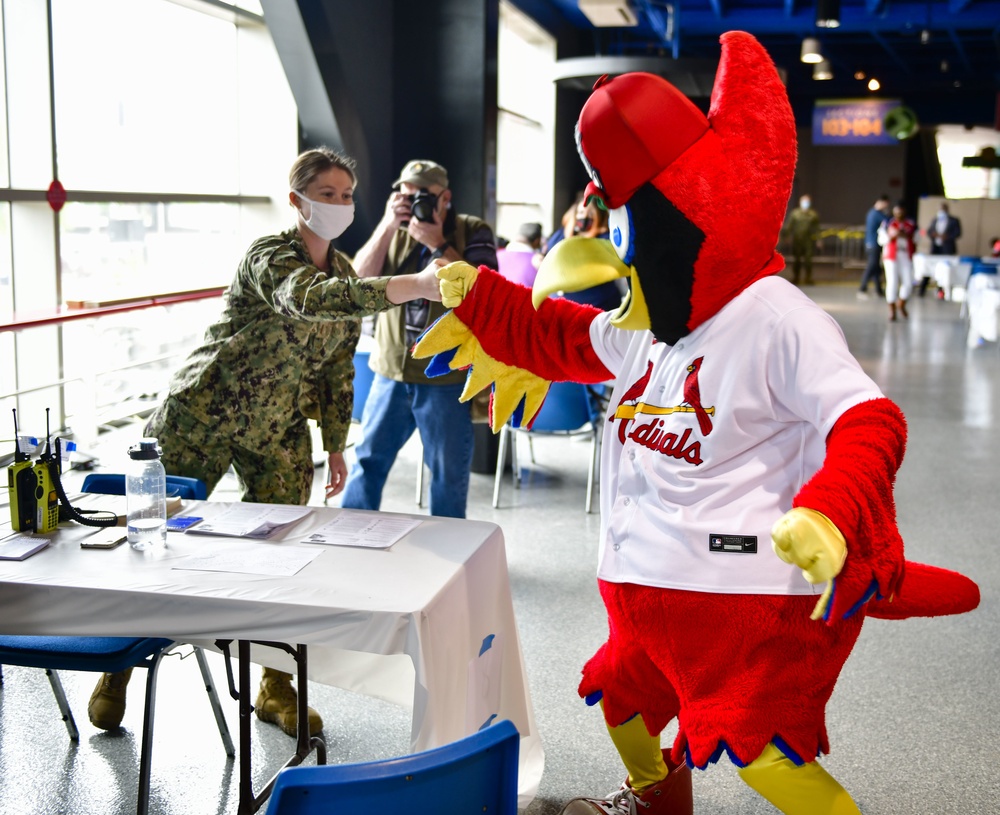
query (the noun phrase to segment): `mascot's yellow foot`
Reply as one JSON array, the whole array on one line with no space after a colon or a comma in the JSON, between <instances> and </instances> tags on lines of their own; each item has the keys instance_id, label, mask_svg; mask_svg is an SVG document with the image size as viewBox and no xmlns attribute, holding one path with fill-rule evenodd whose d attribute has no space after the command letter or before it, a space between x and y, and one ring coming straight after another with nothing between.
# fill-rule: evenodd
<instances>
[{"instance_id":1,"label":"mascot's yellow foot","mask_svg":"<svg viewBox=\"0 0 1000 815\"><path fill-rule=\"evenodd\" d=\"M640 812L650 815L693 815L693 800L691 770L683 764L672 769L666 778L641 793L635 792L626 780L620 790L605 799L576 798L570 801L562 811L561 815L635 815Z\"/></svg>"}]
</instances>

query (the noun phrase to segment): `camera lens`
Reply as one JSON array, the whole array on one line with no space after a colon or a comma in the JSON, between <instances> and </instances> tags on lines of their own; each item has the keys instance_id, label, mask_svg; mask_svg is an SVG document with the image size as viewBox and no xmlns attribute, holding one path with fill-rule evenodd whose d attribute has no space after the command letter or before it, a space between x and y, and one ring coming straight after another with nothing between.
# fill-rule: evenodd
<instances>
[{"instance_id":1,"label":"camera lens","mask_svg":"<svg viewBox=\"0 0 1000 815\"><path fill-rule=\"evenodd\" d=\"M434 214L437 204L438 198L435 194L423 189L413 195L411 199L411 213L417 220L430 223L434 221Z\"/></svg>"}]
</instances>

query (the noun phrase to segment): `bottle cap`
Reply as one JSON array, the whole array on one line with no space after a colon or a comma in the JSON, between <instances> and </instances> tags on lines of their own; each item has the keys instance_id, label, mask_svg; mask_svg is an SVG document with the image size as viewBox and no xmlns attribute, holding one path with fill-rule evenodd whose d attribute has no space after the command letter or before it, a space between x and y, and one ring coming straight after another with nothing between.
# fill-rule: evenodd
<instances>
[{"instance_id":1,"label":"bottle cap","mask_svg":"<svg viewBox=\"0 0 1000 815\"><path fill-rule=\"evenodd\" d=\"M160 458L161 452L156 438L142 438L138 444L129 448L128 453L131 460L151 460Z\"/></svg>"}]
</instances>

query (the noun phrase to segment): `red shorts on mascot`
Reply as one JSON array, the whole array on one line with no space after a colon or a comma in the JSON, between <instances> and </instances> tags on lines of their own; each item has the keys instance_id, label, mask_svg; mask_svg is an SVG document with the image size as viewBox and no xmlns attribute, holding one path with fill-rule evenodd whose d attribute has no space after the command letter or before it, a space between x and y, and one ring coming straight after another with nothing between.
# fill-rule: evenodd
<instances>
[{"instance_id":1,"label":"red shorts on mascot","mask_svg":"<svg viewBox=\"0 0 1000 815\"><path fill-rule=\"evenodd\" d=\"M665 79L636 72L598 81L578 120L577 147L591 179L586 195L609 211L610 241L568 238L546 257L532 290L507 281L491 270L458 263L440 269L443 299L453 309L426 332L413 353L432 358L427 372L469 369L464 399L491 385L493 430L510 419L529 425L552 381L615 382L603 435L599 584L609 617L609 639L584 668L580 694L598 703L629 776L619 791L605 799L574 799L565 813L692 813L691 768L703 768L727 753L745 782L788 815L859 813L851 797L816 761L829 748L824 709L866 616L899 617L961 613L979 605L979 588L963 575L906 561L895 515L893 486L907 440L905 418L852 357L837 323L778 273L785 263L775 250L790 194L796 158L795 125L787 95L767 51L748 33L723 34L721 59L707 116ZM618 312L606 313L549 295L626 277L630 293ZM660 751L658 734L676 716L679 730L672 749Z\"/></svg>"}]
</instances>

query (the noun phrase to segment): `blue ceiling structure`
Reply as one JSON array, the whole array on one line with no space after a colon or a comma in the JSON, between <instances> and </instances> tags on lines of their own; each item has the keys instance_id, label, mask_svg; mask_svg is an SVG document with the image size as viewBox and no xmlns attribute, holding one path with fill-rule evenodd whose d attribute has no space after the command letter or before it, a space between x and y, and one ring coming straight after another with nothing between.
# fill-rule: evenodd
<instances>
[{"instance_id":1,"label":"blue ceiling structure","mask_svg":"<svg viewBox=\"0 0 1000 815\"><path fill-rule=\"evenodd\" d=\"M749 31L760 40L785 74L789 94L799 122L809 121L813 100L871 97L902 100L925 123L1000 126L1000 0L935 0L900 2L889 0L831 0L840 13L838 28L817 27L817 3L826 4L827 0L619 0L634 14L636 25L616 27L596 27L580 9L578 0L512 0L513 4L559 38L560 58L594 56L660 58L669 79L673 69L690 75L693 85L676 84L686 93L697 96L711 86L712 75L719 55L719 35L730 30ZM802 42L805 37L817 38L834 74L832 80L813 79L813 66L800 61ZM873 93L866 85L871 77L878 79L881 88Z\"/></svg>"}]
</instances>

